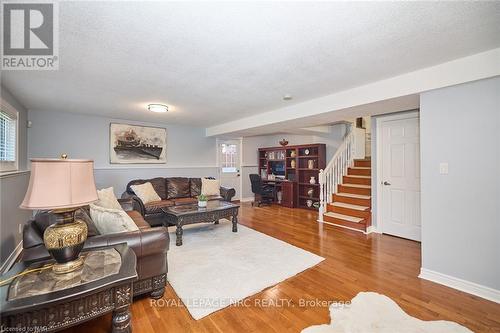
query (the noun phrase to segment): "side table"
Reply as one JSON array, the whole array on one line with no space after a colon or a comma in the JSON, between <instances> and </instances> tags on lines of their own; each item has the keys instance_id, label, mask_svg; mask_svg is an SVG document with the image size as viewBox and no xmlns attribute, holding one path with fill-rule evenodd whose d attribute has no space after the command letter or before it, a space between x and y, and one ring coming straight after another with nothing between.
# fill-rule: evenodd
<instances>
[{"instance_id":1,"label":"side table","mask_svg":"<svg viewBox=\"0 0 500 333\"><path fill-rule=\"evenodd\" d=\"M131 332L131 316L129 307L132 302L133 292L133 283L137 278L135 253L125 244L90 249L82 252L85 262L83 267L76 271L64 274L54 274L51 268L31 272L15 278L8 284L0 287L1 332L51 332L64 329L112 312L112 333L126 333ZM52 263L53 259L37 261L17 263L8 273L0 277L2 281L22 272L39 268Z\"/></svg>"}]
</instances>

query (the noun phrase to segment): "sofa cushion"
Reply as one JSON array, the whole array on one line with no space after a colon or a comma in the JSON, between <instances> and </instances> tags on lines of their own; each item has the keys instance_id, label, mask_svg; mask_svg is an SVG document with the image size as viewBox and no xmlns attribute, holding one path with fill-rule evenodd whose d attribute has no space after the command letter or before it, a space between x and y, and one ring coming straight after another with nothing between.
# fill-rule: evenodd
<instances>
[{"instance_id":1,"label":"sofa cushion","mask_svg":"<svg viewBox=\"0 0 500 333\"><path fill-rule=\"evenodd\" d=\"M190 178L190 196L192 197L196 197L200 195L201 193L201 187L202 185L201 178Z\"/></svg>"},{"instance_id":2,"label":"sofa cushion","mask_svg":"<svg viewBox=\"0 0 500 333\"><path fill-rule=\"evenodd\" d=\"M134 192L130 187L132 185L138 185L143 184L147 182L151 183L155 191L160 197L163 200L167 199L166 188L165 178L161 177L156 177L158 178L148 179L139 179L130 181L127 185L127 192L131 194L135 193Z\"/></svg>"},{"instance_id":3,"label":"sofa cushion","mask_svg":"<svg viewBox=\"0 0 500 333\"><path fill-rule=\"evenodd\" d=\"M108 187L110 188L106 188L99 190L97 190L98 200L95 204L97 205L105 208L122 209L122 207L115 196L113 187Z\"/></svg>"},{"instance_id":4,"label":"sofa cushion","mask_svg":"<svg viewBox=\"0 0 500 333\"><path fill-rule=\"evenodd\" d=\"M190 197L190 185L189 178L179 177L172 177L166 179L167 191L167 199Z\"/></svg>"},{"instance_id":5,"label":"sofa cushion","mask_svg":"<svg viewBox=\"0 0 500 333\"><path fill-rule=\"evenodd\" d=\"M148 203L144 205L146 213L147 214L163 213L161 209L162 208L167 207L174 206L174 201L170 200L163 200L161 201L157 201Z\"/></svg>"},{"instance_id":6,"label":"sofa cushion","mask_svg":"<svg viewBox=\"0 0 500 333\"><path fill-rule=\"evenodd\" d=\"M141 201L145 204L149 203L150 202L161 201L161 197L157 194L154 188L150 182L146 182L146 183L138 185L131 185L131 189L133 190L137 197L139 197Z\"/></svg>"},{"instance_id":7,"label":"sofa cushion","mask_svg":"<svg viewBox=\"0 0 500 333\"><path fill-rule=\"evenodd\" d=\"M206 196L211 195L216 195L220 194L220 181L218 180L213 179L203 178L202 181L201 193Z\"/></svg>"},{"instance_id":8,"label":"sofa cushion","mask_svg":"<svg viewBox=\"0 0 500 333\"><path fill-rule=\"evenodd\" d=\"M124 211L122 209L118 209L104 208L98 205L90 204L90 213L93 220L97 228L102 235L107 234L121 232L135 231L139 230L138 226L134 222L130 216Z\"/></svg>"},{"instance_id":9,"label":"sofa cushion","mask_svg":"<svg viewBox=\"0 0 500 333\"><path fill-rule=\"evenodd\" d=\"M188 197L186 198L179 198L173 199L176 206L182 205L193 204L197 203L199 201L195 198Z\"/></svg>"},{"instance_id":10,"label":"sofa cushion","mask_svg":"<svg viewBox=\"0 0 500 333\"><path fill-rule=\"evenodd\" d=\"M208 195L210 196L206 196L207 200L208 201L219 200L223 200L223 197L219 195Z\"/></svg>"}]
</instances>

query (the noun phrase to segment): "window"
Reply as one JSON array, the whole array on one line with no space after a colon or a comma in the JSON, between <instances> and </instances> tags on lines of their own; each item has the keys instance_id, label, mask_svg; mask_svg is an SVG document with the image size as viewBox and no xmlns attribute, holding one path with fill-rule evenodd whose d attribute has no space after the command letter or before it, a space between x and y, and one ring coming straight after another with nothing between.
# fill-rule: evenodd
<instances>
[{"instance_id":1,"label":"window","mask_svg":"<svg viewBox=\"0 0 500 333\"><path fill-rule=\"evenodd\" d=\"M221 151L220 152L221 159L220 163L222 172L224 173L228 173L237 172L237 145L235 144L221 144L220 147Z\"/></svg>"},{"instance_id":2,"label":"window","mask_svg":"<svg viewBox=\"0 0 500 333\"><path fill-rule=\"evenodd\" d=\"M8 111L4 111L4 107L2 104L2 109L0 112L0 171L13 171L17 170L17 127L17 112Z\"/></svg>"}]
</instances>

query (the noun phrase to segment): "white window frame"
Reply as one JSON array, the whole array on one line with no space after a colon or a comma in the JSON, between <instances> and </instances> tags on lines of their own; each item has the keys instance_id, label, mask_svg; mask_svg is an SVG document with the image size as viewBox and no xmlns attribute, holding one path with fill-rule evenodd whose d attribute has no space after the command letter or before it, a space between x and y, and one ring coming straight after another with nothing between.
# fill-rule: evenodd
<instances>
[{"instance_id":1,"label":"white window frame","mask_svg":"<svg viewBox=\"0 0 500 333\"><path fill-rule=\"evenodd\" d=\"M238 156L239 164L239 169L237 170L239 181L239 188L236 196L234 200L242 200L243 178L241 176L243 164L243 138L229 139L216 138L215 143L216 147L215 152L216 150L216 162L218 178L221 179L222 174L220 156L219 148L221 143L229 142L231 141L236 142L238 147L239 157Z\"/></svg>"},{"instance_id":2,"label":"white window frame","mask_svg":"<svg viewBox=\"0 0 500 333\"><path fill-rule=\"evenodd\" d=\"M15 161L0 161L0 173L14 172L19 170L19 112L13 107L3 99L0 99L0 105L1 111L6 113L15 120L16 124L15 129Z\"/></svg>"},{"instance_id":3,"label":"white window frame","mask_svg":"<svg viewBox=\"0 0 500 333\"><path fill-rule=\"evenodd\" d=\"M238 164L239 161L234 160L235 167L225 167L223 166L225 161L220 160L222 153L220 150L221 146L224 145L232 145L236 146L236 151L239 151L238 147L238 143L235 142L233 143L220 142L218 147L219 151L219 160L220 172L225 173L233 173L238 172L238 168L236 167L239 163ZM223 170L225 169L232 169L230 170ZM239 157L237 154L236 157Z\"/></svg>"}]
</instances>

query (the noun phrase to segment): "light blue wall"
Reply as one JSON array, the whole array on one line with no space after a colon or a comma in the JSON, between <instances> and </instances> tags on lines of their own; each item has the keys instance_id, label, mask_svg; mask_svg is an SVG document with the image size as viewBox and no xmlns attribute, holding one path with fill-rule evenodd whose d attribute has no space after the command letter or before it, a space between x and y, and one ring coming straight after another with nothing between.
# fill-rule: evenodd
<instances>
[{"instance_id":1,"label":"light blue wall","mask_svg":"<svg viewBox=\"0 0 500 333\"><path fill-rule=\"evenodd\" d=\"M19 226L25 223L31 215L30 211L20 209L19 206L23 199L26 191L29 179L29 173L23 172L7 175L0 175L0 268L22 239L22 235L19 232ZM5 87L1 86L1 98L18 111L18 129L18 146L19 170L26 171L27 131L26 126L27 110Z\"/></svg>"},{"instance_id":2,"label":"light blue wall","mask_svg":"<svg viewBox=\"0 0 500 333\"><path fill-rule=\"evenodd\" d=\"M328 162L342 142L345 131L345 127L342 125L334 125L330 133L310 135L284 134L247 137L244 137L242 143L242 167L241 171L242 183L242 198L246 199L254 196L251 190L249 175L253 173L258 173L258 168L257 149L263 147L274 147L279 146L279 141L283 138L289 141L289 145L298 145L305 144L322 143L326 144L326 161Z\"/></svg>"},{"instance_id":3,"label":"light blue wall","mask_svg":"<svg viewBox=\"0 0 500 333\"><path fill-rule=\"evenodd\" d=\"M421 95L420 121L421 135L421 193L422 215L422 268L500 290L500 133L498 129L500 121L500 77L488 79L427 92ZM449 163L449 174L443 176L439 172L439 165L442 161Z\"/></svg>"},{"instance_id":4,"label":"light blue wall","mask_svg":"<svg viewBox=\"0 0 500 333\"><path fill-rule=\"evenodd\" d=\"M127 182L132 179L139 178L149 178L159 176L190 176L194 177L209 176L217 177L216 158L216 147L215 138L206 138L204 129L191 127L163 124L137 122L78 114L30 110L28 119L33 122L28 135L28 158L41 157L57 158L63 152L74 158L89 158L95 160L95 174L96 184L98 188L113 186L117 195L121 194ZM150 126L159 126L167 128L167 163L163 165L113 165L109 163L109 122L118 122ZM285 137L291 144L327 143L327 159L332 156L342 140L343 130L339 127L332 132L322 135L274 135L250 137L243 138L241 175L242 179L242 198L252 197L248 175L257 171L257 151L258 147L278 146L280 138Z\"/></svg>"},{"instance_id":5,"label":"light blue wall","mask_svg":"<svg viewBox=\"0 0 500 333\"><path fill-rule=\"evenodd\" d=\"M57 158L62 153L67 153L70 158L86 158L93 159L95 163L95 174L96 184L98 188L113 186L117 195L121 195L128 181L137 178L149 178L159 176L167 177L174 176L190 176L194 177L209 176L216 176L216 147L215 138L206 138L204 128L199 128L166 124L140 122L77 114L30 110L29 115L32 125L28 133L28 156L32 158L36 157ZM126 165L109 164L109 126L111 122L150 126L163 127L167 128L167 163L159 165Z\"/></svg>"}]
</instances>

